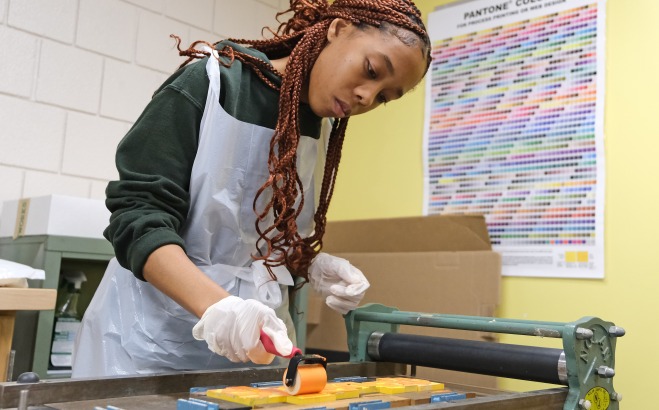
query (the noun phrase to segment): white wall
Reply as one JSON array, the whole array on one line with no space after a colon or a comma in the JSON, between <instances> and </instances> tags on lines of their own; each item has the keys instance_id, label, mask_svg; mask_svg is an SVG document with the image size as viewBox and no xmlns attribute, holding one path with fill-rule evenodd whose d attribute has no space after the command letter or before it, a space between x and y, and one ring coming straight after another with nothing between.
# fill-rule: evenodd
<instances>
[{"instance_id":1,"label":"white wall","mask_svg":"<svg viewBox=\"0 0 659 410\"><path fill-rule=\"evenodd\" d=\"M153 92L184 59L178 55L170 34L178 34L186 47L192 41L201 39L213 42L225 37L260 38L262 26L277 27L274 14L288 7L288 0L0 0L0 211L4 200L52 194L59 194L102 199L107 182L117 176L113 160L116 146L149 100Z\"/></svg>"}]
</instances>

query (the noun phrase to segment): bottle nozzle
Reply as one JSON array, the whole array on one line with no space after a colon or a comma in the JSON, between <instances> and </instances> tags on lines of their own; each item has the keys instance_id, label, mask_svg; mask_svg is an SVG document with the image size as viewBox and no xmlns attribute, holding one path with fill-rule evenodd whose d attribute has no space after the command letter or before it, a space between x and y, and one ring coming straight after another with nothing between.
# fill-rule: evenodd
<instances>
[{"instance_id":1,"label":"bottle nozzle","mask_svg":"<svg viewBox=\"0 0 659 410\"><path fill-rule=\"evenodd\" d=\"M66 280L73 285L76 290L80 290L82 283L86 281L86 275L81 271L63 271L62 274Z\"/></svg>"}]
</instances>

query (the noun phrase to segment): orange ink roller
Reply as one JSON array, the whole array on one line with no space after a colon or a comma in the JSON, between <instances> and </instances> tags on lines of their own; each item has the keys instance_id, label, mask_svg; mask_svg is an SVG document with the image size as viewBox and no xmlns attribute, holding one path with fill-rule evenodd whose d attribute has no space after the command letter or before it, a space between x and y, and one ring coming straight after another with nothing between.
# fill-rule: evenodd
<instances>
[{"instance_id":1,"label":"orange ink roller","mask_svg":"<svg viewBox=\"0 0 659 410\"><path fill-rule=\"evenodd\" d=\"M269 336L261 330L260 340L267 352L283 357L291 359L287 369L284 373L283 378L283 383L288 393L292 395L297 395L318 393L324 389L327 383L326 358L319 355L303 355L301 350L295 346L289 355L284 356L278 352Z\"/></svg>"}]
</instances>

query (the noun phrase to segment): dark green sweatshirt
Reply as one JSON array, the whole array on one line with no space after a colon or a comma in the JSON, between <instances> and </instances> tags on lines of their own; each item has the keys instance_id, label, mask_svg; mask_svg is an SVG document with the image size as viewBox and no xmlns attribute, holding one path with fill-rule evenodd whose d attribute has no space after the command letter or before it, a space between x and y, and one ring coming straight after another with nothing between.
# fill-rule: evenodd
<instances>
[{"instance_id":1,"label":"dark green sweatshirt","mask_svg":"<svg viewBox=\"0 0 659 410\"><path fill-rule=\"evenodd\" d=\"M163 245L176 244L186 249L179 232L187 217L190 205L189 182L198 144L200 124L206 101L209 82L206 70L206 58L178 70L155 92L151 101L118 146L116 157L119 180L110 182L106 190L106 205L112 214L104 235L112 244L119 263L143 281L143 267L150 253ZM229 69L220 65L221 81L220 103L226 112L238 120L274 129L277 120L279 93L268 86L248 67L235 59ZM319 138L321 118L314 115L307 104L300 106L301 134ZM229 43L236 49L269 61L263 53L224 41L217 48ZM276 84L282 83L280 78L268 72L267 76Z\"/></svg>"}]
</instances>

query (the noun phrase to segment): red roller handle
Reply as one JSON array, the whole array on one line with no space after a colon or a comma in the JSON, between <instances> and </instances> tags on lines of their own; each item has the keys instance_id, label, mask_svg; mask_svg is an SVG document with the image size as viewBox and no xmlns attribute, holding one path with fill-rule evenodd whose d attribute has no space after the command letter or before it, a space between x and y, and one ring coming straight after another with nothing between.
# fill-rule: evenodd
<instances>
[{"instance_id":1,"label":"red roller handle","mask_svg":"<svg viewBox=\"0 0 659 410\"><path fill-rule=\"evenodd\" d=\"M260 340L264 347L267 352L272 354L286 358L291 358L297 355L301 355L302 351L297 347L293 346L293 348L290 354L285 356L278 352L274 345L272 340L261 328L260 335Z\"/></svg>"}]
</instances>

